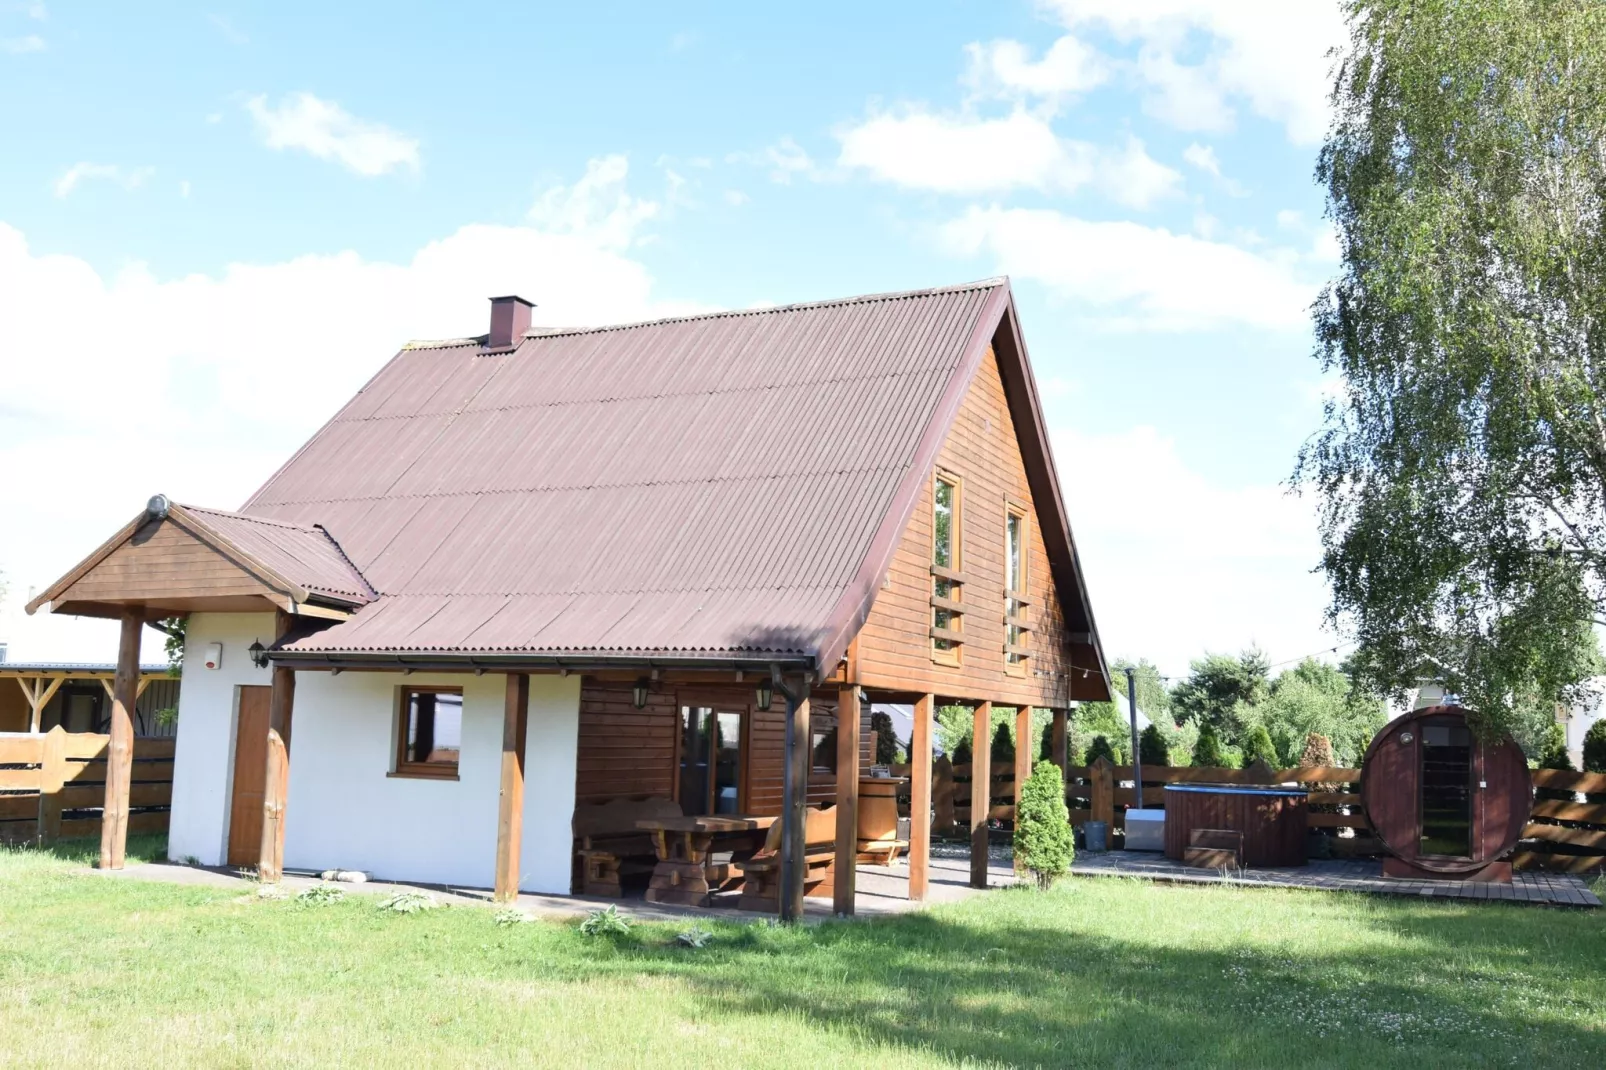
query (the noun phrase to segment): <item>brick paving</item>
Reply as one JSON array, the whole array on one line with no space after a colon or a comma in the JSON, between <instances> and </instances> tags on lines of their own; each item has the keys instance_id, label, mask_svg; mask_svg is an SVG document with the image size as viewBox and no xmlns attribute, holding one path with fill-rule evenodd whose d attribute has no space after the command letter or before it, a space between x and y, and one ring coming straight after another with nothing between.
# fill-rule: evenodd
<instances>
[{"instance_id":1,"label":"brick paving","mask_svg":"<svg viewBox=\"0 0 1606 1070\"><path fill-rule=\"evenodd\" d=\"M1383 895L1483 901L1503 901L1598 909L1603 904L1583 880L1572 874L1531 871L1517 872L1511 884L1452 881L1425 881L1383 878L1381 861L1366 859L1313 860L1303 867L1227 870L1207 870L1189 867L1156 853L1119 851L1078 852L1072 870L1073 877L1139 877L1164 882L1202 884L1229 883L1240 886L1301 888L1334 891L1347 891Z\"/></svg>"}]
</instances>

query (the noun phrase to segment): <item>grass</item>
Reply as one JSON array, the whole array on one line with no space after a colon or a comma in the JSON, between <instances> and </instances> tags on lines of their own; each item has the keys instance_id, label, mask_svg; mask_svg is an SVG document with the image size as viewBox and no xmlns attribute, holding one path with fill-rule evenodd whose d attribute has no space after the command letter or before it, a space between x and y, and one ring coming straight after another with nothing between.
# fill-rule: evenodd
<instances>
[{"instance_id":1,"label":"grass","mask_svg":"<svg viewBox=\"0 0 1606 1070\"><path fill-rule=\"evenodd\" d=\"M492 909L456 907L404 915L383 911L371 894L314 906L214 889L108 878L82 870L85 850L0 852L0 1065L422 1065L823 1067L927 1065L1337 1067L1606 1066L1606 918L1600 913L1261 889L1168 887L1126 880L1071 881L1046 894L1011 890L900 918L795 928L698 920L713 936L698 950L676 941L685 925L635 924L627 935L587 938L572 923L497 924ZM158 855L159 841L138 841L131 857Z\"/></svg>"}]
</instances>

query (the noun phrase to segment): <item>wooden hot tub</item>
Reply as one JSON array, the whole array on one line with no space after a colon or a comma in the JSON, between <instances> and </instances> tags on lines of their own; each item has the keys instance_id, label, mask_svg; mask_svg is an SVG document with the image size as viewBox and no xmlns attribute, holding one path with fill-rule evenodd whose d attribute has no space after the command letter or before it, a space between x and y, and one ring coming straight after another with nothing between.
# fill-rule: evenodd
<instances>
[{"instance_id":1,"label":"wooden hot tub","mask_svg":"<svg viewBox=\"0 0 1606 1070\"><path fill-rule=\"evenodd\" d=\"M1165 787L1165 853L1168 858L1182 860L1192 829L1221 829L1242 832L1244 866L1302 866L1306 863L1307 794L1303 789L1248 785L1174 784Z\"/></svg>"}]
</instances>

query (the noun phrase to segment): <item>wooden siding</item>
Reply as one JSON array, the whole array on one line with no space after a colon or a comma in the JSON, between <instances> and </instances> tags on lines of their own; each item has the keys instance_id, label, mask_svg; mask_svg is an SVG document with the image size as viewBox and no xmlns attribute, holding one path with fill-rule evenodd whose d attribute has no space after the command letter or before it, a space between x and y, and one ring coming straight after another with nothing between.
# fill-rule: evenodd
<instances>
[{"instance_id":1,"label":"wooden siding","mask_svg":"<svg viewBox=\"0 0 1606 1070\"><path fill-rule=\"evenodd\" d=\"M672 684L656 685L643 709L634 709L630 684L599 682L588 677L582 683L578 736L576 796L578 802L601 802L625 796L677 796L679 712L682 703L748 710L744 758L744 812L761 815L777 815L781 812L784 769L785 701L777 694L769 711L754 710L752 686L712 687L701 685L680 690ZM811 732L835 727L835 693L825 692L815 696L811 704ZM834 800L835 778L831 773L812 773L807 797L811 803L828 804ZM866 714L860 732L861 761L866 765L873 750Z\"/></svg>"},{"instance_id":2,"label":"wooden siding","mask_svg":"<svg viewBox=\"0 0 1606 1070\"><path fill-rule=\"evenodd\" d=\"M259 596L279 602L284 599L239 564L170 521L163 521L148 533L144 531L115 550L64 591L56 602L64 606L76 603L138 602L167 603L185 600L225 598L249 600Z\"/></svg>"},{"instance_id":3,"label":"wooden siding","mask_svg":"<svg viewBox=\"0 0 1606 1070\"><path fill-rule=\"evenodd\" d=\"M968 390L934 466L961 479L959 571L968 577L959 594L964 607L960 664L955 667L934 661L931 650L933 481L929 477L897 549L887 578L856 641L856 682L869 688L1051 707L1069 704L1072 667L1063 614L996 357L989 351ZM1006 518L1010 504L1025 508L1028 517L1027 574L1029 604L1025 617L1033 624L1026 672L1005 670Z\"/></svg>"}]
</instances>

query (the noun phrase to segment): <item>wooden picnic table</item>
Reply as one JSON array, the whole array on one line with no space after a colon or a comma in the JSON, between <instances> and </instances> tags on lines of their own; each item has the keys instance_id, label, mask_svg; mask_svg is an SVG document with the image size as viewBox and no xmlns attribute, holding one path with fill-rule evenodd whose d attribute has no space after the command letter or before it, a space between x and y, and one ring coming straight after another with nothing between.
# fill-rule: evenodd
<instances>
[{"instance_id":1,"label":"wooden picnic table","mask_svg":"<svg viewBox=\"0 0 1606 1070\"><path fill-rule=\"evenodd\" d=\"M649 817L636 822L637 827L651 834L657 859L645 897L648 902L706 907L711 905L713 893L733 880L731 862L749 859L762 847L767 830L779 819L773 816L731 815ZM716 844L723 851L731 851L731 860L715 863L714 858Z\"/></svg>"}]
</instances>

